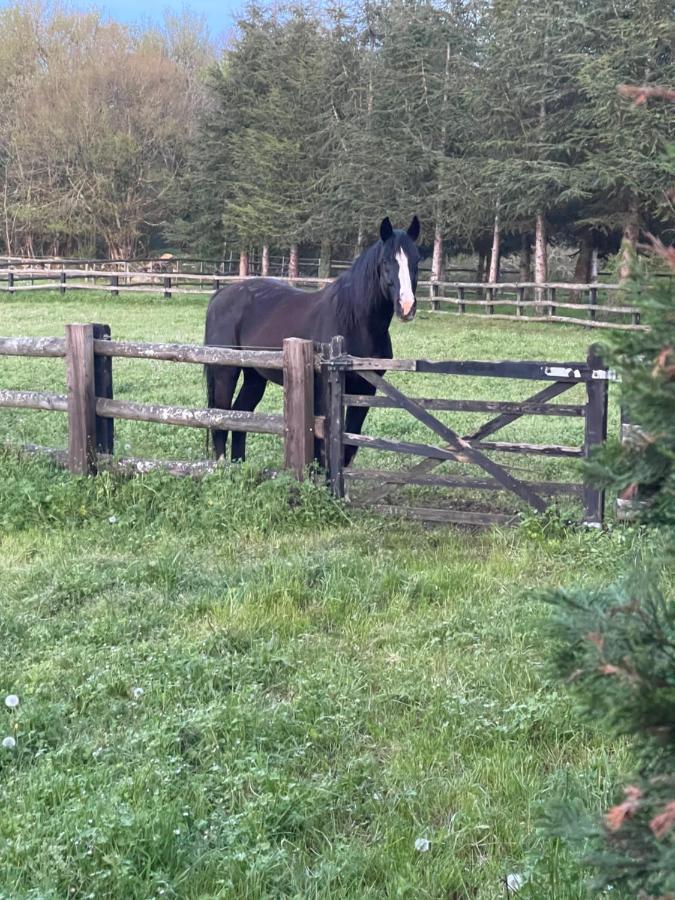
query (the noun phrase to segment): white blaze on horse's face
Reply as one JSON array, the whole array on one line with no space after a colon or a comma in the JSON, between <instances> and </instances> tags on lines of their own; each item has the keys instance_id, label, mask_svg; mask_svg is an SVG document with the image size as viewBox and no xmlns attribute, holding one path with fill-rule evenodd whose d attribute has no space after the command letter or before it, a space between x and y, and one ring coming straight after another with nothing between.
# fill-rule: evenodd
<instances>
[{"instance_id":1,"label":"white blaze on horse's face","mask_svg":"<svg viewBox=\"0 0 675 900\"><path fill-rule=\"evenodd\" d=\"M408 317L413 309L415 304L415 297L411 281L408 257L403 249L399 249L396 254L396 260L398 264L399 286L399 302L402 314L404 318Z\"/></svg>"}]
</instances>

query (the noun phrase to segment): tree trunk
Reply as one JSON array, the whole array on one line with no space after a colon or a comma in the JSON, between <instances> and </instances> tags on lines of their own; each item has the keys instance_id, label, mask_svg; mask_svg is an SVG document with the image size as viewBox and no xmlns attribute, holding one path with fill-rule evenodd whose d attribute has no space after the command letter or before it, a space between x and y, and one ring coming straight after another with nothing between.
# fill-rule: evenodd
<instances>
[{"instance_id":1,"label":"tree trunk","mask_svg":"<svg viewBox=\"0 0 675 900\"><path fill-rule=\"evenodd\" d=\"M484 277L486 262L486 255L484 251L478 251L478 257L476 273L476 282L480 283L484 281Z\"/></svg>"},{"instance_id":2,"label":"tree trunk","mask_svg":"<svg viewBox=\"0 0 675 900\"><path fill-rule=\"evenodd\" d=\"M519 282L532 282L532 253L531 234L524 231L521 235L521 246L519 260ZM524 289L523 294L523 299L528 299L530 295L530 289Z\"/></svg>"},{"instance_id":3,"label":"tree trunk","mask_svg":"<svg viewBox=\"0 0 675 900\"><path fill-rule=\"evenodd\" d=\"M546 283L548 274L547 255L546 223L544 215L541 213L536 216L535 241L535 283L539 284ZM545 289L536 288L535 293L535 309L537 313L541 313L545 299Z\"/></svg>"},{"instance_id":4,"label":"tree trunk","mask_svg":"<svg viewBox=\"0 0 675 900\"><path fill-rule=\"evenodd\" d=\"M269 244L265 243L262 248L261 267L261 276L266 278L269 274L270 251Z\"/></svg>"},{"instance_id":5,"label":"tree trunk","mask_svg":"<svg viewBox=\"0 0 675 900\"><path fill-rule=\"evenodd\" d=\"M435 227L434 238L431 273L431 280L437 282L442 279L443 259L443 237L440 224L437 223Z\"/></svg>"},{"instance_id":6,"label":"tree trunk","mask_svg":"<svg viewBox=\"0 0 675 900\"><path fill-rule=\"evenodd\" d=\"M297 278L299 274L299 247L296 241L291 246L289 260L289 278Z\"/></svg>"},{"instance_id":7,"label":"tree trunk","mask_svg":"<svg viewBox=\"0 0 675 900\"><path fill-rule=\"evenodd\" d=\"M488 279L489 283L497 283L499 280L500 256L500 228L499 213L497 212L494 219L493 238Z\"/></svg>"},{"instance_id":8,"label":"tree trunk","mask_svg":"<svg viewBox=\"0 0 675 900\"><path fill-rule=\"evenodd\" d=\"M593 241L590 234L584 234L579 238L578 250L573 279L575 283L581 283L588 284L591 280L591 269L593 257ZM573 292L574 303L581 298L580 292Z\"/></svg>"},{"instance_id":9,"label":"tree trunk","mask_svg":"<svg viewBox=\"0 0 675 900\"><path fill-rule=\"evenodd\" d=\"M244 278L248 276L249 272L249 256L247 251L244 250L240 251L239 270L239 277Z\"/></svg>"},{"instance_id":10,"label":"tree trunk","mask_svg":"<svg viewBox=\"0 0 675 900\"><path fill-rule=\"evenodd\" d=\"M599 254L597 248L594 248L592 252L591 261L590 278L591 282L597 282L599 273Z\"/></svg>"},{"instance_id":11,"label":"tree trunk","mask_svg":"<svg viewBox=\"0 0 675 900\"><path fill-rule=\"evenodd\" d=\"M521 233L521 246L519 262L519 280L522 282L530 282L532 279L532 254L531 237L529 233Z\"/></svg>"},{"instance_id":12,"label":"tree trunk","mask_svg":"<svg viewBox=\"0 0 675 900\"><path fill-rule=\"evenodd\" d=\"M321 242L318 275L319 278L330 278L331 264L331 255L332 251L331 242L326 239Z\"/></svg>"},{"instance_id":13,"label":"tree trunk","mask_svg":"<svg viewBox=\"0 0 675 900\"><path fill-rule=\"evenodd\" d=\"M362 249L364 238L364 234L362 221L359 220L354 257L360 255Z\"/></svg>"},{"instance_id":14,"label":"tree trunk","mask_svg":"<svg viewBox=\"0 0 675 900\"><path fill-rule=\"evenodd\" d=\"M637 251L637 244L639 236L639 214L636 202L634 202L628 211L624 226L623 237L620 252L620 260L619 281L622 283L628 279L632 271Z\"/></svg>"}]
</instances>

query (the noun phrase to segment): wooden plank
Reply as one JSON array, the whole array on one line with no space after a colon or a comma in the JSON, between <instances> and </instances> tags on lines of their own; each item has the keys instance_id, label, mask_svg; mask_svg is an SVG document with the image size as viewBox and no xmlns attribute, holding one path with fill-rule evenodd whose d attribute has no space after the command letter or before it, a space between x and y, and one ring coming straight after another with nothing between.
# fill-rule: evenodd
<instances>
[{"instance_id":1,"label":"wooden plank","mask_svg":"<svg viewBox=\"0 0 675 900\"><path fill-rule=\"evenodd\" d=\"M444 475L416 475L411 473L415 470L365 469L358 469L346 468L344 475L347 480L363 480L386 481L392 485L404 485L438 487L449 489L493 490L504 490L503 485L495 479L487 478L469 478L464 476ZM583 484L574 482L548 482L530 481L529 485L539 492L547 494L557 494L561 493L581 496L583 490Z\"/></svg>"},{"instance_id":2,"label":"wooden plank","mask_svg":"<svg viewBox=\"0 0 675 900\"><path fill-rule=\"evenodd\" d=\"M284 467L292 471L298 480L304 479L306 467L312 463L314 448L314 349L313 342L296 338L288 338L283 341L283 351L284 429Z\"/></svg>"},{"instance_id":3,"label":"wooden plank","mask_svg":"<svg viewBox=\"0 0 675 900\"><path fill-rule=\"evenodd\" d=\"M345 376L342 366L335 365L336 361L342 359L344 352L344 336L334 336L331 340L328 350L326 409L326 456L329 481L333 495L339 498L344 497L344 440L346 436L344 432L344 399Z\"/></svg>"},{"instance_id":4,"label":"wooden plank","mask_svg":"<svg viewBox=\"0 0 675 900\"><path fill-rule=\"evenodd\" d=\"M280 370L283 368L283 354L281 350L264 350L229 348L213 346L200 346L185 344L132 342L128 341L101 340L95 342L95 352L103 356L151 359L190 363L241 366Z\"/></svg>"},{"instance_id":5,"label":"wooden plank","mask_svg":"<svg viewBox=\"0 0 675 900\"><path fill-rule=\"evenodd\" d=\"M0 356L46 357L51 358L66 357L65 339L56 337L28 338L0 337Z\"/></svg>"},{"instance_id":6,"label":"wooden plank","mask_svg":"<svg viewBox=\"0 0 675 900\"><path fill-rule=\"evenodd\" d=\"M441 509L387 505L364 506L357 503L353 505L376 513L437 523L448 524L459 524L475 526L508 526L516 523L519 517L514 514L507 514L448 509Z\"/></svg>"},{"instance_id":7,"label":"wooden plank","mask_svg":"<svg viewBox=\"0 0 675 900\"><path fill-rule=\"evenodd\" d=\"M68 444L69 470L75 474L96 474L96 401L94 381L94 347L93 326L89 324L68 324L66 328L66 346L68 401L68 425L69 437Z\"/></svg>"},{"instance_id":8,"label":"wooden plank","mask_svg":"<svg viewBox=\"0 0 675 900\"><path fill-rule=\"evenodd\" d=\"M469 461L462 453L454 452L430 445L375 437L347 432L343 432L343 443L347 445L361 447L442 460L448 460L465 463Z\"/></svg>"},{"instance_id":9,"label":"wooden plank","mask_svg":"<svg viewBox=\"0 0 675 900\"><path fill-rule=\"evenodd\" d=\"M44 456L57 465L66 468L68 467L68 452L64 450L60 450L28 443L17 445L10 442L4 442L3 449L20 457L24 455L31 456Z\"/></svg>"},{"instance_id":10,"label":"wooden plank","mask_svg":"<svg viewBox=\"0 0 675 900\"><path fill-rule=\"evenodd\" d=\"M0 389L0 407L12 408L36 409L41 410L67 412L68 408L68 399L66 395L59 395L51 393L35 391Z\"/></svg>"},{"instance_id":11,"label":"wooden plank","mask_svg":"<svg viewBox=\"0 0 675 900\"><path fill-rule=\"evenodd\" d=\"M539 455L554 457L581 458L584 454L581 448L572 446L547 444L535 444L516 442L510 442L484 441L478 442L471 440L471 446L475 449L512 453Z\"/></svg>"},{"instance_id":12,"label":"wooden plank","mask_svg":"<svg viewBox=\"0 0 675 900\"><path fill-rule=\"evenodd\" d=\"M113 399L113 383L112 358L103 356L95 353L94 364L94 376L95 394L97 398ZM114 450L114 418L96 416L96 448L98 453L112 454ZM93 328L94 340L110 340L110 326L106 324L94 323Z\"/></svg>"},{"instance_id":13,"label":"wooden plank","mask_svg":"<svg viewBox=\"0 0 675 900\"><path fill-rule=\"evenodd\" d=\"M347 356L344 361L345 365L348 369L353 371L370 370L380 370L387 371L391 370L404 371L417 371L417 361L412 359L387 359Z\"/></svg>"},{"instance_id":14,"label":"wooden plank","mask_svg":"<svg viewBox=\"0 0 675 900\"><path fill-rule=\"evenodd\" d=\"M416 361L416 371L428 374L466 375L482 377L505 378L521 380L566 381L574 383L590 380L592 374L585 363L578 362L500 361L450 360L444 361L420 360Z\"/></svg>"},{"instance_id":15,"label":"wooden plank","mask_svg":"<svg viewBox=\"0 0 675 900\"><path fill-rule=\"evenodd\" d=\"M447 411L476 412L503 412L514 414L512 421L523 415L531 415L573 417L581 417L585 415L585 405L550 404L534 402L530 399L519 402L484 401L453 400L430 398L414 398L424 409ZM374 408L398 408L398 403L387 397L376 395L353 395L347 394L344 399L346 406L352 406ZM562 390L568 390L571 385L565 382Z\"/></svg>"},{"instance_id":16,"label":"wooden plank","mask_svg":"<svg viewBox=\"0 0 675 900\"><path fill-rule=\"evenodd\" d=\"M381 370L415 371L426 374L439 374L501 378L521 380L566 381L572 383L579 383L592 379L592 372L584 362L494 361L459 360L434 361L425 359L409 360L388 360L347 356L346 364L350 370L363 372Z\"/></svg>"},{"instance_id":17,"label":"wooden plank","mask_svg":"<svg viewBox=\"0 0 675 900\"><path fill-rule=\"evenodd\" d=\"M283 416L278 414L266 414L232 410L201 409L140 403L128 401L97 399L95 409L97 415L130 420L152 422L185 427L204 428L217 428L235 431L283 435L284 431Z\"/></svg>"},{"instance_id":18,"label":"wooden plank","mask_svg":"<svg viewBox=\"0 0 675 900\"><path fill-rule=\"evenodd\" d=\"M587 407L585 425L583 454L587 459L595 448L607 439L608 389L609 385L607 380L588 381L586 386L587 398ZM585 482L584 497L585 520L587 524L599 527L604 519L605 491ZM597 345L593 345L589 348L588 357L588 365L598 369L602 369L602 362Z\"/></svg>"},{"instance_id":19,"label":"wooden plank","mask_svg":"<svg viewBox=\"0 0 675 900\"><path fill-rule=\"evenodd\" d=\"M502 483L506 489L511 491L539 512L546 510L546 502L523 482L510 475L505 469L462 438L452 429L437 419L380 376L372 372L363 372L362 376L377 388L401 404L399 405L445 440L448 444L461 452L468 462L480 467Z\"/></svg>"},{"instance_id":20,"label":"wooden plank","mask_svg":"<svg viewBox=\"0 0 675 900\"><path fill-rule=\"evenodd\" d=\"M105 454L99 454L97 458L98 471L109 471L122 475L138 475L158 471L178 477L202 477L223 470L225 465L221 462L211 461L164 460L129 457L115 457ZM20 457L24 455L33 456L45 456L57 465L68 467L68 452L28 443L17 445L5 441L3 449ZM276 477L278 473L272 470L264 470L259 473L262 480Z\"/></svg>"}]
</instances>

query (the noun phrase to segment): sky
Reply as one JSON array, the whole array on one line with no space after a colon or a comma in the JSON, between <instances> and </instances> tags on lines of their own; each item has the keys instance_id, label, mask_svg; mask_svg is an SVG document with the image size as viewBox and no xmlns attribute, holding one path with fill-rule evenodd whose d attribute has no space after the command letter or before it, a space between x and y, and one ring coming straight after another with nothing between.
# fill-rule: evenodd
<instances>
[{"instance_id":1,"label":"sky","mask_svg":"<svg viewBox=\"0 0 675 900\"><path fill-rule=\"evenodd\" d=\"M106 16L124 23L141 23L145 21L157 22L162 21L164 10L179 13L185 9L193 11L206 21L212 38L217 39L229 31L233 25L236 12L243 7L245 0L158 0L154 2L150 0L70 0L66 4L69 8L84 9L94 7L102 11ZM0 0L0 7L13 5L14 0Z\"/></svg>"},{"instance_id":2,"label":"sky","mask_svg":"<svg viewBox=\"0 0 675 900\"><path fill-rule=\"evenodd\" d=\"M145 20L158 21L162 19L164 11L180 12L186 8L196 13L205 19L209 27L212 37L217 37L232 26L234 19L232 14L243 6L243 0L177 0L161 0L157 2L138 0L96 0L92 3L78 1L75 5L85 7L93 5L101 9L112 18L129 23Z\"/></svg>"}]
</instances>

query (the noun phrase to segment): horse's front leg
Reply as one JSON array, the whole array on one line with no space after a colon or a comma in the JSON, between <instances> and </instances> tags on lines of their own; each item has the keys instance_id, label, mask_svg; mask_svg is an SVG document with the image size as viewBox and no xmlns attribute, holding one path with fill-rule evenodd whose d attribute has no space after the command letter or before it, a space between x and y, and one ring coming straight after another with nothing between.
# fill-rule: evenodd
<instances>
[{"instance_id":1,"label":"horse's front leg","mask_svg":"<svg viewBox=\"0 0 675 900\"><path fill-rule=\"evenodd\" d=\"M314 417L321 416L326 417L326 401L324 379L319 375L315 375L314 382ZM314 459L319 466L325 470L328 465L326 454L326 446L325 439L314 436Z\"/></svg>"},{"instance_id":2,"label":"horse's front leg","mask_svg":"<svg viewBox=\"0 0 675 900\"><path fill-rule=\"evenodd\" d=\"M349 406L346 411L345 420L345 431L354 434L360 434L366 417L369 411L369 407L361 407ZM363 378L354 375L346 377L345 394L373 396L376 392L376 388ZM344 446L344 466L349 465L356 453L358 448L353 446Z\"/></svg>"}]
</instances>

